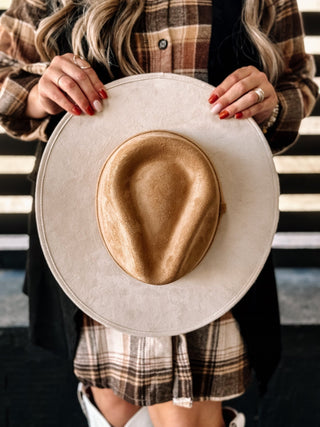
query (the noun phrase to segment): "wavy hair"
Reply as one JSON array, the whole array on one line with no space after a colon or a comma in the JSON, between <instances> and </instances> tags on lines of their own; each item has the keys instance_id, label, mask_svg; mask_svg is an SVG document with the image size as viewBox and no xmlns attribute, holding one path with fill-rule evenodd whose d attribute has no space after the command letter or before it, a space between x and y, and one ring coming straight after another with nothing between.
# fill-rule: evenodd
<instances>
[{"instance_id":1,"label":"wavy hair","mask_svg":"<svg viewBox=\"0 0 320 427\"><path fill-rule=\"evenodd\" d=\"M275 83L284 68L284 62L281 54L276 45L268 37L275 20L276 12L274 1L266 0L259 1L255 0L245 0L244 7L242 13L242 21L249 37L257 49L261 59L263 68L271 83ZM264 12L267 19L262 20L262 16Z\"/></svg>"},{"instance_id":2,"label":"wavy hair","mask_svg":"<svg viewBox=\"0 0 320 427\"><path fill-rule=\"evenodd\" d=\"M36 35L36 46L43 60L50 61L55 55L59 54L58 41L60 35L64 33L66 26L73 26L71 38L73 53L85 57L90 62L97 61L105 66L110 76L113 77L111 67L115 59L123 75L139 74L143 72L132 52L131 41L133 27L143 12L145 0L64 0L60 1L52 0L52 14L41 22ZM83 41L85 37L89 52L84 52Z\"/></svg>"},{"instance_id":3,"label":"wavy hair","mask_svg":"<svg viewBox=\"0 0 320 427\"><path fill-rule=\"evenodd\" d=\"M49 61L59 53L57 40L64 33L66 26L73 26L71 37L73 53L86 57L89 62L96 61L105 65L110 76L112 76L111 66L115 59L123 75L139 74L143 72L132 52L131 41L134 26L144 10L145 0L51 0L52 13L40 23L36 36L36 46L43 60ZM272 2L267 9L271 19L269 27L263 27L262 14L266 0L246 0L243 9L242 20L249 36L260 54L264 70L271 82L275 82L283 66L282 58L276 47L268 37L275 14L275 8ZM84 52L83 39L87 41L88 53Z\"/></svg>"}]
</instances>

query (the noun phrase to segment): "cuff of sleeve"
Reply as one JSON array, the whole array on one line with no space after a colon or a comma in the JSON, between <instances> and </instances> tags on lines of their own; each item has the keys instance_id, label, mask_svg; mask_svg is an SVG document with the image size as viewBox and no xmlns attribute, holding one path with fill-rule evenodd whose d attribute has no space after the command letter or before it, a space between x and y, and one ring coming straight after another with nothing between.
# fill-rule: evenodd
<instances>
[{"instance_id":1,"label":"cuff of sleeve","mask_svg":"<svg viewBox=\"0 0 320 427\"><path fill-rule=\"evenodd\" d=\"M47 126L49 122L49 118L44 120L28 119L19 119L13 123L12 118L6 120L6 118L2 118L0 124L7 134L14 138L15 138L27 141L41 140L39 141L47 142L48 138L46 131Z\"/></svg>"},{"instance_id":2,"label":"cuff of sleeve","mask_svg":"<svg viewBox=\"0 0 320 427\"><path fill-rule=\"evenodd\" d=\"M280 109L277 118L272 126L268 130L265 135L269 143L271 149L274 154L279 154L290 148L296 141L298 137L298 133L302 118L303 118L302 103L297 97L297 91L291 91L290 90L283 92L278 92L278 96Z\"/></svg>"},{"instance_id":3,"label":"cuff of sleeve","mask_svg":"<svg viewBox=\"0 0 320 427\"><path fill-rule=\"evenodd\" d=\"M2 97L1 96L0 117L0 124L8 134L16 138L27 140L32 140L39 139L43 141L47 140L45 129L48 123L49 119L42 120L38 120L24 117L24 113L28 96L31 89L39 81L40 76L27 73L21 70L18 72L10 75L4 82L1 89Z\"/></svg>"}]
</instances>

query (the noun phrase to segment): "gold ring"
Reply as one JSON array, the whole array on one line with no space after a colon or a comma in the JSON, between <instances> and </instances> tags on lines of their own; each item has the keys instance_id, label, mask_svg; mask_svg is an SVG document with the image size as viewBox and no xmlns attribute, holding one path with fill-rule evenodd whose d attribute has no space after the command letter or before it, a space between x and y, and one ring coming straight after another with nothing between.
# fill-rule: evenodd
<instances>
[{"instance_id":1,"label":"gold ring","mask_svg":"<svg viewBox=\"0 0 320 427\"><path fill-rule=\"evenodd\" d=\"M67 75L63 73L63 74L60 75L56 80L56 84L59 88L60 86L60 79L65 76Z\"/></svg>"},{"instance_id":2,"label":"gold ring","mask_svg":"<svg viewBox=\"0 0 320 427\"><path fill-rule=\"evenodd\" d=\"M259 87L253 91L257 94L258 98L257 103L261 103L264 99L265 98L265 94L263 90Z\"/></svg>"},{"instance_id":3,"label":"gold ring","mask_svg":"<svg viewBox=\"0 0 320 427\"><path fill-rule=\"evenodd\" d=\"M78 58L82 60L83 61L84 61L86 60L82 57L78 55L76 55L74 54L72 59L74 64L78 66L79 68L83 70L91 68L91 65L90 64L86 65L80 65L77 60Z\"/></svg>"}]
</instances>

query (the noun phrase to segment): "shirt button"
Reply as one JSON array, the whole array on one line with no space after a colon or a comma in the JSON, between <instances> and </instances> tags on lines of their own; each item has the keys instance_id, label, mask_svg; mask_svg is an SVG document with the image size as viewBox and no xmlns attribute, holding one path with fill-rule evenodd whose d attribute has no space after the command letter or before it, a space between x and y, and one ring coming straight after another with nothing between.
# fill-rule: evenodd
<instances>
[{"instance_id":1,"label":"shirt button","mask_svg":"<svg viewBox=\"0 0 320 427\"><path fill-rule=\"evenodd\" d=\"M160 41L159 39L158 45L159 49L163 50L167 48L168 44L168 41L165 39L161 39Z\"/></svg>"}]
</instances>

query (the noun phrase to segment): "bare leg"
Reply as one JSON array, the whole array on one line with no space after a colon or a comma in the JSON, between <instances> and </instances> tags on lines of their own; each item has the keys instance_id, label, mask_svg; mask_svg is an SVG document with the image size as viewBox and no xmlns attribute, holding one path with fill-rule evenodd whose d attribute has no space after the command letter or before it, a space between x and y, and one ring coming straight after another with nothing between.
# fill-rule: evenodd
<instances>
[{"instance_id":1,"label":"bare leg","mask_svg":"<svg viewBox=\"0 0 320 427\"><path fill-rule=\"evenodd\" d=\"M136 406L126 401L115 395L111 389L102 389L95 387L91 387L91 390L94 401L99 410L102 414L113 427L123 427L129 420L140 408L139 406Z\"/></svg>"},{"instance_id":2,"label":"bare leg","mask_svg":"<svg viewBox=\"0 0 320 427\"><path fill-rule=\"evenodd\" d=\"M154 427L225 427L222 412L222 406L221 402L206 401L204 402L194 402L192 408L185 408L174 405L172 402L168 402L151 406L148 408L151 420L152 420Z\"/></svg>"}]
</instances>

